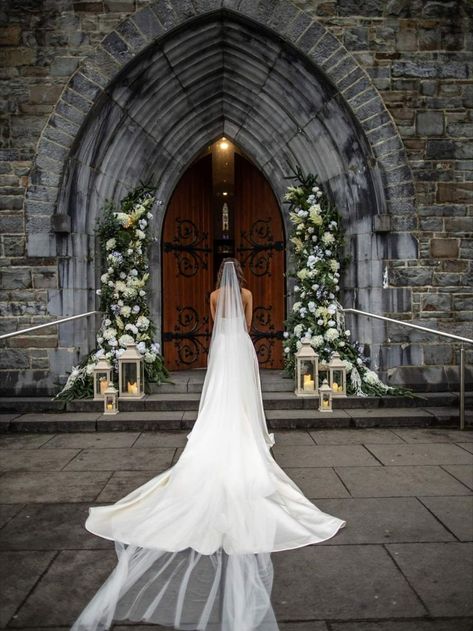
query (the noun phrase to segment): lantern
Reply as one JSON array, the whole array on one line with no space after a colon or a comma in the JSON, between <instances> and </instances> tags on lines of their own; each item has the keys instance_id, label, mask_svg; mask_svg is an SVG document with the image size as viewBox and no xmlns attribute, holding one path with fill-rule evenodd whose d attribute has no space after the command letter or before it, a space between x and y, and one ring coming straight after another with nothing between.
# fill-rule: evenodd
<instances>
[{"instance_id":1,"label":"lantern","mask_svg":"<svg viewBox=\"0 0 473 631\"><path fill-rule=\"evenodd\" d=\"M295 353L296 363L296 380L295 395L300 396L313 397L317 396L318 376L318 356L313 349L309 341L302 341L302 347Z\"/></svg>"},{"instance_id":2,"label":"lantern","mask_svg":"<svg viewBox=\"0 0 473 631\"><path fill-rule=\"evenodd\" d=\"M130 343L126 345L126 349L121 355L118 360L119 370L119 398L140 399L144 397L144 364L142 355L137 349L135 343Z\"/></svg>"},{"instance_id":3,"label":"lantern","mask_svg":"<svg viewBox=\"0 0 473 631\"><path fill-rule=\"evenodd\" d=\"M323 363L319 363L318 366L318 381L317 385L319 390L325 379L329 383L329 368L328 364Z\"/></svg>"},{"instance_id":4,"label":"lantern","mask_svg":"<svg viewBox=\"0 0 473 631\"><path fill-rule=\"evenodd\" d=\"M113 383L109 383L107 387L104 392L104 415L113 415L118 413L118 399L117 395L118 391L114 386Z\"/></svg>"},{"instance_id":5,"label":"lantern","mask_svg":"<svg viewBox=\"0 0 473 631\"><path fill-rule=\"evenodd\" d=\"M93 370L94 386L94 400L102 400L104 397L104 393L112 379L111 374L111 366L107 359L100 359L96 364Z\"/></svg>"},{"instance_id":6,"label":"lantern","mask_svg":"<svg viewBox=\"0 0 473 631\"><path fill-rule=\"evenodd\" d=\"M346 396L346 367L338 352L334 352L329 363L329 384L332 389L333 396Z\"/></svg>"},{"instance_id":7,"label":"lantern","mask_svg":"<svg viewBox=\"0 0 473 631\"><path fill-rule=\"evenodd\" d=\"M319 412L332 412L332 390L325 378L323 382L319 389L319 398L320 396L319 405Z\"/></svg>"}]
</instances>

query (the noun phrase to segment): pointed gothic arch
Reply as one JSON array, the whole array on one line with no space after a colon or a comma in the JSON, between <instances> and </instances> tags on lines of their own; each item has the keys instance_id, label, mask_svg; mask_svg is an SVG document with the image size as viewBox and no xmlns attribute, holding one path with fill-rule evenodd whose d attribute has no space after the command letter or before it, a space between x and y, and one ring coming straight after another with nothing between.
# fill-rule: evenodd
<instances>
[{"instance_id":1,"label":"pointed gothic arch","mask_svg":"<svg viewBox=\"0 0 473 631\"><path fill-rule=\"evenodd\" d=\"M415 242L408 233L386 236L373 233L373 217L393 212L402 213L414 209L414 187L403 144L392 120L370 78L353 57L326 28L287 0L255 3L212 0L184 3L177 0L166 3L156 2L129 17L111 32L71 78L41 135L26 200L28 251L31 256L60 256L61 289L49 306L50 312L59 315L89 310L95 306L94 228L97 214L106 198L118 200L141 179L153 178L158 184L158 198L164 203L155 207L155 231L159 239L166 203L181 175L204 145L224 134L243 148L267 177L277 197L281 199L290 167L296 164L317 174L345 218L353 261L346 282L347 296L357 295L359 307L381 311L386 301L396 302L396 289L388 297L382 289L383 264L401 250L415 258ZM371 342L375 360L385 336L382 327L361 332L362 339ZM86 345L83 329L77 326L72 337L66 330L59 345ZM154 314L161 313L160 290L152 296ZM160 267L159 248L152 250L152 265Z\"/></svg>"}]
</instances>

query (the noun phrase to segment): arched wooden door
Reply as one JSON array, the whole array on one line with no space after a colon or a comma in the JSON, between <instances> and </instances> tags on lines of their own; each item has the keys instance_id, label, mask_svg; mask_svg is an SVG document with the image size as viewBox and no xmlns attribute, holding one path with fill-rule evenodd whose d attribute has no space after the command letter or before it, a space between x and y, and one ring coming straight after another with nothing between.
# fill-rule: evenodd
<instances>
[{"instance_id":1,"label":"arched wooden door","mask_svg":"<svg viewBox=\"0 0 473 631\"><path fill-rule=\"evenodd\" d=\"M219 213L222 205L216 197L212 187L212 155L208 155L191 165L178 184L169 203L164 222L162 242L163 303L163 353L166 366L171 370L205 367L211 333L209 296L215 285L216 274L222 255L222 235L219 231ZM233 256L241 261L248 287L253 293L254 303L252 335L261 368L282 368L282 333L285 314L284 239L282 219L277 202L269 184L256 167L240 155L234 154L234 196L229 202L231 236L226 235L224 255Z\"/></svg>"}]
</instances>

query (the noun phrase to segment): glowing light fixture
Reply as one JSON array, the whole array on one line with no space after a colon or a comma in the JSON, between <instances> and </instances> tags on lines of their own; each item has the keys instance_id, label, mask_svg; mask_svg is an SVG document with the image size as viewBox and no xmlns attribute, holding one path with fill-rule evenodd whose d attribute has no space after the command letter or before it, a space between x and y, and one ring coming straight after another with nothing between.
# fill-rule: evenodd
<instances>
[{"instance_id":1,"label":"glowing light fixture","mask_svg":"<svg viewBox=\"0 0 473 631\"><path fill-rule=\"evenodd\" d=\"M223 196L227 196L229 194L226 192L227 191L223 192Z\"/></svg>"},{"instance_id":2,"label":"glowing light fixture","mask_svg":"<svg viewBox=\"0 0 473 631\"><path fill-rule=\"evenodd\" d=\"M229 144L225 137L223 137L219 144L220 144L220 149L225 150L226 150L229 148Z\"/></svg>"}]
</instances>

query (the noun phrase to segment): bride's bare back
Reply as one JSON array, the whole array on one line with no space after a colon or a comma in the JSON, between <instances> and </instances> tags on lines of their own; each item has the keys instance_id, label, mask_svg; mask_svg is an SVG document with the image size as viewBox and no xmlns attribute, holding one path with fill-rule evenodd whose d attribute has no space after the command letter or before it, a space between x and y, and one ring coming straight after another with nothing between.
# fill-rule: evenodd
<instances>
[{"instance_id":1,"label":"bride's bare back","mask_svg":"<svg viewBox=\"0 0 473 631\"><path fill-rule=\"evenodd\" d=\"M253 300L251 291L245 288L241 288L241 294L243 306L244 313L248 329L249 331L251 327L253 305ZM210 306L212 319L215 320L215 316L216 312L217 302L220 289L215 289L210 295Z\"/></svg>"}]
</instances>

